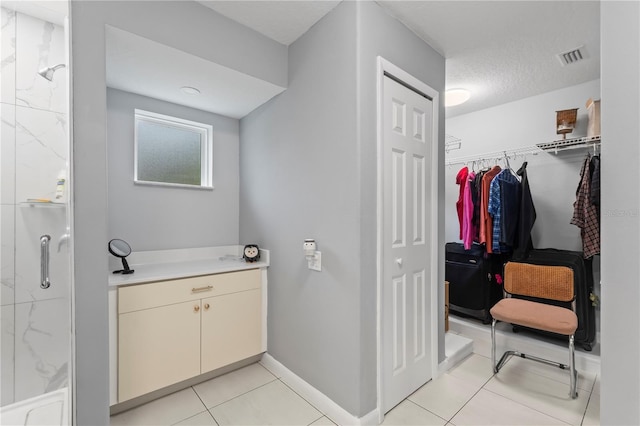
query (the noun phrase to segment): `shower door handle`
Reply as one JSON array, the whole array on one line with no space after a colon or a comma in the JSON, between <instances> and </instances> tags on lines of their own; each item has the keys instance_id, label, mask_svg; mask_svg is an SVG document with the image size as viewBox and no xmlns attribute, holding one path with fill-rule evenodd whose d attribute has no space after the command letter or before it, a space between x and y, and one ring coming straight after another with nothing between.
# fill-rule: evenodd
<instances>
[{"instance_id":1,"label":"shower door handle","mask_svg":"<svg viewBox=\"0 0 640 426\"><path fill-rule=\"evenodd\" d=\"M40 252L41 268L41 282L40 287L43 289L47 289L50 287L49 270L49 246L51 238L49 235L42 235L40 238L40 246L41 254Z\"/></svg>"}]
</instances>

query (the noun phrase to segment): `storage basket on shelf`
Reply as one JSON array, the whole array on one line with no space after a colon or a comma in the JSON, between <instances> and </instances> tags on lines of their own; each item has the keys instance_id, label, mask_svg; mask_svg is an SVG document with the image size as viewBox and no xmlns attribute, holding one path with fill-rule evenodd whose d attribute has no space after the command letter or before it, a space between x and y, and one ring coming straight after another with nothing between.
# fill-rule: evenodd
<instances>
[{"instance_id":1,"label":"storage basket on shelf","mask_svg":"<svg viewBox=\"0 0 640 426\"><path fill-rule=\"evenodd\" d=\"M557 115L556 120L556 130L557 134L562 134L562 138L566 140L566 134L573 132L576 122L577 118L577 114L578 108L573 109L555 111Z\"/></svg>"}]
</instances>

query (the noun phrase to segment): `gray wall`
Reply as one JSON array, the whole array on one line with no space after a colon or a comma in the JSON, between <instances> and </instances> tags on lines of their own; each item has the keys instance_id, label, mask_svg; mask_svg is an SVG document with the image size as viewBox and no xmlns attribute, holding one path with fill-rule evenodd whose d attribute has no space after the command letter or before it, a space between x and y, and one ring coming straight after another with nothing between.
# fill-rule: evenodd
<instances>
[{"instance_id":1,"label":"gray wall","mask_svg":"<svg viewBox=\"0 0 640 426\"><path fill-rule=\"evenodd\" d=\"M355 416L364 415L376 408L376 212L376 55L381 55L438 90L444 88L444 59L373 2L343 2L289 47L289 86L287 91L241 120L241 232L241 239L253 240L273 250L269 275L269 352L287 367ZM304 238L315 238L323 260L323 272L308 271L301 247Z\"/></svg>"},{"instance_id":2,"label":"gray wall","mask_svg":"<svg viewBox=\"0 0 640 426\"><path fill-rule=\"evenodd\" d=\"M111 2L90 2L73 0L71 4L71 64L73 91L73 139L72 182L74 194L73 227L74 236L75 338L76 385L75 392L76 424L109 425L107 278L108 274L106 247L109 236L108 230L107 157L106 129L107 107L106 98L105 23L202 57L279 85L285 85L287 80L287 48L194 2L153 2L143 1Z\"/></svg>"},{"instance_id":3,"label":"gray wall","mask_svg":"<svg viewBox=\"0 0 640 426\"><path fill-rule=\"evenodd\" d=\"M73 1L71 5L71 15L72 47L71 51L72 93L72 161L71 165L72 201L73 210L72 214L74 289L75 372L73 392L76 424L109 425L109 387L107 273L107 257L105 251L107 241L107 201L105 53L104 29L101 22L92 16L92 3Z\"/></svg>"},{"instance_id":4,"label":"gray wall","mask_svg":"<svg viewBox=\"0 0 640 426\"><path fill-rule=\"evenodd\" d=\"M336 132L331 132L333 115L330 107L318 108L313 98L300 98L304 102L287 111L267 105L253 114L246 129L252 138L247 145L257 149L260 143L270 146L246 164L259 167L268 160L287 167L280 172L271 167L267 176L269 181L283 184L283 190L311 205L300 213L324 211L335 221L336 212L346 206L346 244L340 243L340 254L334 250L335 240L325 240L324 228L314 222L320 216L314 213L310 220L299 219L292 211L303 204L287 202L282 206L271 205L270 195L248 190L251 184L258 184L262 176L258 171L241 175L241 191L256 195L253 205L244 194L240 206L248 208L241 223L255 217L256 225L240 234L267 241L267 233L273 242L287 240L275 246L285 249L276 260L279 269L273 284L280 293L293 292L292 297L269 307L274 311L289 314L291 338L280 335L280 351L296 351L306 345L314 348L301 350L311 354L305 372L320 358L331 358L327 363L318 363L318 367L348 364L339 371L358 366L347 352L354 345L343 343L360 337L351 333L359 327L360 313L346 315L344 298L353 303L353 292L360 292L359 283L341 280L356 275L345 271L347 262L355 260L359 268L359 248L348 235L361 227L349 205L354 191L347 180L332 179L335 139L341 139L342 118ZM176 9L172 4L130 1L126 4L73 1L71 18L74 104L73 109L74 254L75 258L76 424L108 424L107 263L104 248L108 239L107 224L106 107L104 43L104 22L149 37L154 32L165 43L182 49L187 42L189 49L213 46L207 30L217 34L224 26L210 25L203 7L186 3L187 7ZM640 302L638 279L639 224L636 216L611 215L603 218L603 334L601 418L603 424L640 424L640 407L627 402L640 400L639 343L640 320L637 307ZM623 184L630 179L627 170L635 170L640 162L638 119L639 114L639 7L635 2L602 2L602 60L603 138L613 143L603 145L603 181L611 182L603 195L603 209L636 212L640 207L638 190ZM253 44L261 36L237 26L231 31L252 34L236 37L219 37L220 45L210 53L235 58L225 63L252 64L253 75L263 69L261 63L273 64L273 69L286 62L286 48L275 43L265 50ZM303 264L300 238L316 235L321 249L327 254L333 269L313 276ZM310 169L316 174L320 172L337 194L322 202L307 194L307 189L326 191L321 178L315 177L309 187L290 171L301 172L315 154L330 166ZM284 238L269 229L271 223L260 216L262 208L281 211L294 223L293 230L283 226ZM342 377L327 370L328 379L358 393L353 373ZM279 128L291 127L283 139L275 137L264 116L280 115ZM324 51L323 56L343 60L327 62L353 68L344 54ZM261 59L261 53L273 48L282 60ZM359 412L359 396L353 396L345 407ZM318 142L332 144L334 151L323 152ZM356 113L347 106L339 109L351 119ZM273 82L284 86L286 69ZM352 177L357 180L357 164L351 163ZM342 43L335 40L330 44L340 52ZM299 305L286 304L293 298L303 300ZM304 153L293 144L294 139L305 147ZM293 46L291 51L302 56L301 48ZM264 127L260 133L250 128L260 124ZM330 118L315 126L314 121L325 117ZM309 102L311 111L321 113L315 116L306 111ZM311 62L328 70L327 63ZM301 69L299 58L291 69ZM288 153L296 149L299 155L295 158ZM326 380L315 380L318 389ZM142 34L134 29L144 27L147 32ZM296 123L297 118L305 118L302 126ZM362 406L372 406L372 401L363 401ZM350 44L343 49L356 53ZM153 26L156 19L165 25ZM267 211L267 218L278 215ZM346 166L337 158L337 166ZM348 249L354 250L337 259ZM312 44L303 40L300 46ZM330 78L346 78L339 74ZM295 164L287 166L287 158ZM358 310L357 303L349 307Z\"/></svg>"},{"instance_id":5,"label":"gray wall","mask_svg":"<svg viewBox=\"0 0 640 426\"><path fill-rule=\"evenodd\" d=\"M601 2L602 62L601 80L603 104L602 111L602 181L605 186L602 193L602 293L601 424L640 425L640 362L640 287L639 283L640 271L640 195L638 191L637 169L640 162L640 48L640 4L636 2Z\"/></svg>"},{"instance_id":6,"label":"gray wall","mask_svg":"<svg viewBox=\"0 0 640 426\"><path fill-rule=\"evenodd\" d=\"M351 413L360 414L361 349L359 339L360 328L360 308L359 185L356 137L356 61L355 2L343 2L289 47L289 85L286 91L241 120L241 142L240 237L244 240L252 240L272 250L269 280L268 350L277 360ZM322 272L309 271L302 249L304 238L315 238L322 255Z\"/></svg>"},{"instance_id":7,"label":"gray wall","mask_svg":"<svg viewBox=\"0 0 640 426\"><path fill-rule=\"evenodd\" d=\"M239 202L239 120L114 89L107 89L108 194L109 218L108 224L109 238L121 238L129 242L134 251L213 246L238 244ZM207 190L134 184L134 112L135 108L211 125L213 129L213 178L214 190Z\"/></svg>"},{"instance_id":8,"label":"gray wall","mask_svg":"<svg viewBox=\"0 0 640 426\"><path fill-rule=\"evenodd\" d=\"M98 1L94 7L102 12L102 21L116 27L213 62L282 87L287 87L287 48L255 31L235 22L196 2L187 0L152 1L140 0L110 1Z\"/></svg>"}]
</instances>

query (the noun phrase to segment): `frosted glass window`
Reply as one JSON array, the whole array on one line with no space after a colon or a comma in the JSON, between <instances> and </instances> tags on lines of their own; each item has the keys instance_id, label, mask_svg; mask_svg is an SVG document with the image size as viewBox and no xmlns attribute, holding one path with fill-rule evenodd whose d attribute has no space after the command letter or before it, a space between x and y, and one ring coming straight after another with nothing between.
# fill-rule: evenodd
<instances>
[{"instance_id":1,"label":"frosted glass window","mask_svg":"<svg viewBox=\"0 0 640 426\"><path fill-rule=\"evenodd\" d=\"M135 110L135 182L148 184L212 188L212 126L139 110Z\"/></svg>"}]
</instances>

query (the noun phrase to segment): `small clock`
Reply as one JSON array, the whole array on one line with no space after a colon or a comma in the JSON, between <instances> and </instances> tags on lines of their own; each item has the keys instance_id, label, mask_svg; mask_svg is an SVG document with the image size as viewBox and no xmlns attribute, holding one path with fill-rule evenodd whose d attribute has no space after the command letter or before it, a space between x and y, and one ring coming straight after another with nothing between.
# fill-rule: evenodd
<instances>
[{"instance_id":1,"label":"small clock","mask_svg":"<svg viewBox=\"0 0 640 426\"><path fill-rule=\"evenodd\" d=\"M243 250L243 257L246 262L255 262L259 260L260 258L260 254L258 246L254 244L245 245L245 246Z\"/></svg>"}]
</instances>

